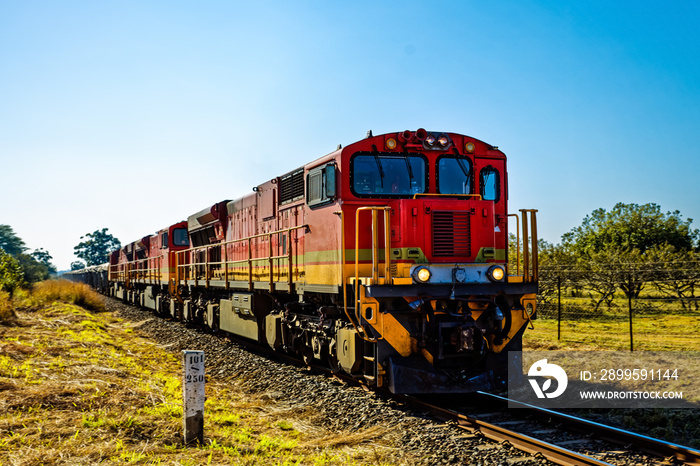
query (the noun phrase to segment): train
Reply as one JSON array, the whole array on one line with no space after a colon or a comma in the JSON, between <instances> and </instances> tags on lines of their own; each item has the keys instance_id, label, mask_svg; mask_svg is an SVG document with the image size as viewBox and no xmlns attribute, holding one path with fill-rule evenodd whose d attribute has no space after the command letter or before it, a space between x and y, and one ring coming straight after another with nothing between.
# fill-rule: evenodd
<instances>
[{"instance_id":1,"label":"train","mask_svg":"<svg viewBox=\"0 0 700 466\"><path fill-rule=\"evenodd\" d=\"M507 378L507 352L521 350L523 333L535 317L538 274L536 209L522 209L512 214L508 208L508 177L505 154L497 147L463 134L420 129L368 136L255 187L248 194L234 200L223 200L110 253L107 264L71 273L71 279L88 282L106 294L174 319L296 356L308 364L318 364L351 377L368 386L404 394L466 393L502 388Z\"/></svg>"}]
</instances>

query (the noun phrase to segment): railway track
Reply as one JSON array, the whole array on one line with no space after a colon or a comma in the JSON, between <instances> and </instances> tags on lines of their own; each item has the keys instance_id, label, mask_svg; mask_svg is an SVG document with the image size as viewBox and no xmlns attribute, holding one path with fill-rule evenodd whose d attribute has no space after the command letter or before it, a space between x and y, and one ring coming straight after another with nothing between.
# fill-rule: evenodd
<instances>
[{"instance_id":1,"label":"railway track","mask_svg":"<svg viewBox=\"0 0 700 466\"><path fill-rule=\"evenodd\" d=\"M566 414L521 403L518 409L508 409L509 400L493 394L477 392L477 402L497 410L473 415L466 414L463 410L440 406L411 397L405 397L407 402L434 415L442 420L454 422L458 426L471 432L478 431L488 438L501 442L506 441L518 449L529 453L538 454L557 464L570 466L605 465L620 463L613 458L645 454L644 463L649 464L684 464L700 466L700 451L691 448ZM559 440L543 440L541 436L559 438ZM565 432L564 440L559 436L551 434ZM487 422L487 418L499 418L495 421Z\"/></svg>"}]
</instances>

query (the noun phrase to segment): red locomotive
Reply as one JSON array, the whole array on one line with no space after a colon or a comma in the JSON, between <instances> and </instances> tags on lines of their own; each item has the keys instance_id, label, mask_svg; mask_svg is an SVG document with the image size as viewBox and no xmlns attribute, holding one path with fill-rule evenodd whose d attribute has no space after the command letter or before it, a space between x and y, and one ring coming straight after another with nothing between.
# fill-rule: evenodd
<instances>
[{"instance_id":1,"label":"red locomotive","mask_svg":"<svg viewBox=\"0 0 700 466\"><path fill-rule=\"evenodd\" d=\"M537 288L537 250L535 210L521 210L521 217L508 213L506 157L500 150L468 135L420 130L369 136L284 175L258 185L253 192L237 200L219 202L164 230L123 247L110 256L108 277L110 294L177 318L269 345L273 349L297 354L307 361L320 361L376 387L386 387L396 393L429 393L466 392L493 387L503 375L506 351L522 349L522 333L534 314ZM523 244L522 259L508 265L509 215L522 219Z\"/></svg>"}]
</instances>

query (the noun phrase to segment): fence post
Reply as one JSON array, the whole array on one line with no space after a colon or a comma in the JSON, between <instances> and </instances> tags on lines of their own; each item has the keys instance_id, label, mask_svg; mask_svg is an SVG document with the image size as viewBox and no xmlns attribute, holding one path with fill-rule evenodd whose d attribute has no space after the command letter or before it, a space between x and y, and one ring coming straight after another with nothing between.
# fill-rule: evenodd
<instances>
[{"instance_id":1,"label":"fence post","mask_svg":"<svg viewBox=\"0 0 700 466\"><path fill-rule=\"evenodd\" d=\"M633 319L632 296L632 282L631 271L628 275L628 298L629 320L630 344L630 351L633 352Z\"/></svg>"},{"instance_id":2,"label":"fence post","mask_svg":"<svg viewBox=\"0 0 700 466\"><path fill-rule=\"evenodd\" d=\"M558 290L558 326L557 330L558 336L558 340L562 339L561 338L561 276L559 273L557 282Z\"/></svg>"},{"instance_id":3,"label":"fence post","mask_svg":"<svg viewBox=\"0 0 700 466\"><path fill-rule=\"evenodd\" d=\"M185 445L192 443L196 441L201 445L204 441L203 431L204 417L205 387L205 378L204 351L192 351L182 350L183 360L183 379L182 383L183 391L183 421L184 441Z\"/></svg>"}]
</instances>

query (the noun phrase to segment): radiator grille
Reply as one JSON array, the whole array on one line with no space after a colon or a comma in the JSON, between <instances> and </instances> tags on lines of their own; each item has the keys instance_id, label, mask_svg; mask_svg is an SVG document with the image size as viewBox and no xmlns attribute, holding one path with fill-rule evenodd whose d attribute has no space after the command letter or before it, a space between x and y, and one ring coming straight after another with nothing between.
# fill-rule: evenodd
<instances>
[{"instance_id":1,"label":"radiator grille","mask_svg":"<svg viewBox=\"0 0 700 466\"><path fill-rule=\"evenodd\" d=\"M303 170L282 177L281 182L281 186L280 201L282 204L303 198L304 192L304 183Z\"/></svg>"},{"instance_id":2,"label":"radiator grille","mask_svg":"<svg viewBox=\"0 0 700 466\"><path fill-rule=\"evenodd\" d=\"M470 233L470 217L468 212L464 211L433 211L433 256L439 257L458 256L471 256Z\"/></svg>"}]
</instances>

